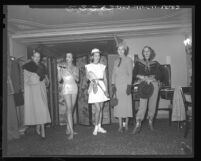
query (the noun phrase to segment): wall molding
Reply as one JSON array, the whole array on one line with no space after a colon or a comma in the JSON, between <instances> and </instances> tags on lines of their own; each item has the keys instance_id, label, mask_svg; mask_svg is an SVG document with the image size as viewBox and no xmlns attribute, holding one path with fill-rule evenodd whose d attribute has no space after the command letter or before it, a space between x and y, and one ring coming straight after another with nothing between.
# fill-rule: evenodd
<instances>
[{"instance_id":1,"label":"wall molding","mask_svg":"<svg viewBox=\"0 0 201 161\"><path fill-rule=\"evenodd\" d=\"M96 26L96 27L100 25L102 26L115 25L130 24L141 23L139 24L150 22L158 22L165 21L170 18L175 18L175 17L183 15L187 13L186 10L179 9L179 10L175 12L171 12L171 13L164 16L153 17L149 18L138 18L134 20L123 20L113 21L97 22L79 23L71 24L49 25L41 23L25 20L14 18L8 19L8 22L14 24L19 24L31 26L37 27L45 29L45 28L48 29L65 28L74 28L87 27L91 27Z\"/></svg>"},{"instance_id":2,"label":"wall molding","mask_svg":"<svg viewBox=\"0 0 201 161\"><path fill-rule=\"evenodd\" d=\"M43 43L47 42L60 41L58 42L65 41L76 41L81 40L85 41L89 39L95 39L93 38L104 39L110 39L114 37L114 35L117 35L121 37L141 36L165 33L167 33L184 32L191 29L193 25L189 24L178 24L171 22L173 23L166 23L162 22L156 24L152 23L144 24L143 26L138 24L124 25L119 26L101 27L91 28L93 27L74 29L76 30L68 29L45 30L39 32L19 34L14 34L13 33L12 38L19 41L23 43L34 43L43 42Z\"/></svg>"}]
</instances>

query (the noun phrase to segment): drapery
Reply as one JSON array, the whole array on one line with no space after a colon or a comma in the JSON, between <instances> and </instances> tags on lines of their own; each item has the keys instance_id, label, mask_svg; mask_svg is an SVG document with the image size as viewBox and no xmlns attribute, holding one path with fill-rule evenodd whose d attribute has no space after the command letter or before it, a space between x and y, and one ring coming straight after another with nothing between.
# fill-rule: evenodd
<instances>
[{"instance_id":1,"label":"drapery","mask_svg":"<svg viewBox=\"0 0 201 161\"><path fill-rule=\"evenodd\" d=\"M79 124L86 125L90 125L90 121L91 117L90 112L88 105L88 84L85 71L85 65L88 64L88 56L84 56L76 58L76 65L79 69L79 74L80 78L78 86L79 87L78 100L78 118Z\"/></svg>"},{"instance_id":2,"label":"drapery","mask_svg":"<svg viewBox=\"0 0 201 161\"><path fill-rule=\"evenodd\" d=\"M7 124L7 138L8 140L15 139L19 138L20 136L18 129L18 124L17 113L14 101L14 95L13 97L14 91L14 89L10 75L11 64L10 60L8 60L8 64L7 69L8 73L7 74L7 122L6 120Z\"/></svg>"},{"instance_id":3,"label":"drapery","mask_svg":"<svg viewBox=\"0 0 201 161\"><path fill-rule=\"evenodd\" d=\"M52 126L59 125L59 111L58 94L57 77L57 69L56 64L57 66L56 58L52 57L48 57L47 60L47 71L50 82L49 87L47 89L48 101L48 105L50 113L51 121L52 119Z\"/></svg>"}]
</instances>

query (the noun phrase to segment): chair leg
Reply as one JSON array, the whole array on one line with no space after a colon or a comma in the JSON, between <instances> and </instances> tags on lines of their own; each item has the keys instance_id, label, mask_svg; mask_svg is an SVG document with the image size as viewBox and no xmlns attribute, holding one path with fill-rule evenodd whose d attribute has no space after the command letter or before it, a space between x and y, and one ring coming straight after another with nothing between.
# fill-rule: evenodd
<instances>
[{"instance_id":1,"label":"chair leg","mask_svg":"<svg viewBox=\"0 0 201 161\"><path fill-rule=\"evenodd\" d=\"M188 134L189 128L189 122L187 118L186 121L186 122L184 134L184 138L186 138Z\"/></svg>"},{"instance_id":2,"label":"chair leg","mask_svg":"<svg viewBox=\"0 0 201 161\"><path fill-rule=\"evenodd\" d=\"M171 126L171 119L172 113L172 109L170 109L169 112L169 126Z\"/></svg>"},{"instance_id":3,"label":"chair leg","mask_svg":"<svg viewBox=\"0 0 201 161\"><path fill-rule=\"evenodd\" d=\"M156 119L158 114L158 109L160 98L160 90L159 90L157 98L156 106L156 110L154 118Z\"/></svg>"}]
</instances>

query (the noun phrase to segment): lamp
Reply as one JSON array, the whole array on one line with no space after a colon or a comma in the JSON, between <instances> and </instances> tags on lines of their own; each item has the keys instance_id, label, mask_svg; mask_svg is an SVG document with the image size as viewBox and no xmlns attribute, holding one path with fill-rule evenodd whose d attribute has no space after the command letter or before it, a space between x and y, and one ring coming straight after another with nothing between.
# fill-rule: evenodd
<instances>
[{"instance_id":1,"label":"lamp","mask_svg":"<svg viewBox=\"0 0 201 161\"><path fill-rule=\"evenodd\" d=\"M187 54L192 54L192 37L191 36L187 36L186 34L184 42L185 48Z\"/></svg>"}]
</instances>

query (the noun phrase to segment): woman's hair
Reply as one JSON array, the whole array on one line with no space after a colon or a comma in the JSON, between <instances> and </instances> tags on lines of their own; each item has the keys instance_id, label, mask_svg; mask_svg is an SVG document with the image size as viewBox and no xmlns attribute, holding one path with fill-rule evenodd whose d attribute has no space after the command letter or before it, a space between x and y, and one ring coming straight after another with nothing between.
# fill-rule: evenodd
<instances>
[{"instance_id":1,"label":"woman's hair","mask_svg":"<svg viewBox=\"0 0 201 161\"><path fill-rule=\"evenodd\" d=\"M33 57L35 53L38 53L41 57L41 53L38 51L40 50L34 49L32 53L32 55Z\"/></svg>"},{"instance_id":2,"label":"woman's hair","mask_svg":"<svg viewBox=\"0 0 201 161\"><path fill-rule=\"evenodd\" d=\"M44 56L43 55L38 49L34 49L31 56L31 57L35 56L33 55L37 53L40 55L40 63L41 61L42 60Z\"/></svg>"},{"instance_id":3,"label":"woman's hair","mask_svg":"<svg viewBox=\"0 0 201 161\"><path fill-rule=\"evenodd\" d=\"M93 57L95 53L90 53L90 63L94 62L94 58ZM102 56L101 52L98 52L100 56L99 63L101 59L101 54Z\"/></svg>"},{"instance_id":4,"label":"woman's hair","mask_svg":"<svg viewBox=\"0 0 201 161\"><path fill-rule=\"evenodd\" d=\"M124 50L124 55L127 56L129 52L127 51L129 51L129 47L124 43L119 43L117 47L117 51L119 47L123 46Z\"/></svg>"},{"instance_id":5,"label":"woman's hair","mask_svg":"<svg viewBox=\"0 0 201 161\"><path fill-rule=\"evenodd\" d=\"M150 55L149 60L153 60L154 59L156 55L154 50L150 47L148 46L144 46L144 48L142 50L142 55L145 60L144 49L147 48L150 50Z\"/></svg>"},{"instance_id":6,"label":"woman's hair","mask_svg":"<svg viewBox=\"0 0 201 161\"><path fill-rule=\"evenodd\" d=\"M64 58L64 62L66 62L66 56L67 54L71 54L72 56L72 60L73 58L72 63L73 65L77 64L75 62L75 57L71 52L67 52L66 54L65 52Z\"/></svg>"}]
</instances>

